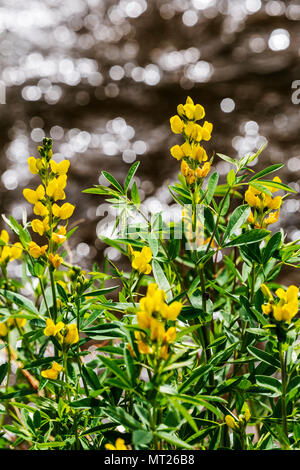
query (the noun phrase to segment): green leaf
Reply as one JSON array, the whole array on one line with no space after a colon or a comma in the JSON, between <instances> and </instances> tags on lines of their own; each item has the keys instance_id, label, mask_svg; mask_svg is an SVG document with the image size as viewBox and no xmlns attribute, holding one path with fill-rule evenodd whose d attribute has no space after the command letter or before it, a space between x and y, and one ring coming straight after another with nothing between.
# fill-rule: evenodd
<instances>
[{"instance_id":1,"label":"green leaf","mask_svg":"<svg viewBox=\"0 0 300 470\"><path fill-rule=\"evenodd\" d=\"M141 201L140 202L140 198L137 185L135 181L134 183L131 190L131 195L132 201L133 201L135 205L139 206Z\"/></svg>"},{"instance_id":2,"label":"green leaf","mask_svg":"<svg viewBox=\"0 0 300 470\"><path fill-rule=\"evenodd\" d=\"M159 438L159 439L164 440L169 443L173 445L174 445L180 449L188 449L193 450L193 447L188 444L184 441L179 438L174 434L173 433L161 432L154 432L153 434Z\"/></svg>"},{"instance_id":3,"label":"green leaf","mask_svg":"<svg viewBox=\"0 0 300 470\"><path fill-rule=\"evenodd\" d=\"M214 172L210 177L208 181L207 190L206 194L205 199L204 198L206 204L210 204L211 201L214 195L216 187L217 187L218 181L219 176L217 172Z\"/></svg>"},{"instance_id":4,"label":"green leaf","mask_svg":"<svg viewBox=\"0 0 300 470\"><path fill-rule=\"evenodd\" d=\"M276 171L284 166L283 164L274 164L259 172L251 178L250 178L249 182L256 180L268 174Z\"/></svg>"},{"instance_id":5,"label":"green leaf","mask_svg":"<svg viewBox=\"0 0 300 470\"><path fill-rule=\"evenodd\" d=\"M277 233L273 234L263 251L262 261L264 265L265 264L266 264L272 256L274 252L278 249L282 241L282 233L280 232L275 232Z\"/></svg>"},{"instance_id":6,"label":"green leaf","mask_svg":"<svg viewBox=\"0 0 300 470\"><path fill-rule=\"evenodd\" d=\"M134 430L132 434L132 441L134 446L138 447L142 445L146 445L150 443L152 441L153 437L152 433L148 431L142 430Z\"/></svg>"},{"instance_id":7,"label":"green leaf","mask_svg":"<svg viewBox=\"0 0 300 470\"><path fill-rule=\"evenodd\" d=\"M224 247L231 247L245 245L258 242L259 241L263 240L266 236L270 234L270 232L266 230L260 229L255 229L253 230L252 230L242 234L235 238L230 242L224 245Z\"/></svg>"},{"instance_id":8,"label":"green leaf","mask_svg":"<svg viewBox=\"0 0 300 470\"><path fill-rule=\"evenodd\" d=\"M136 374L134 361L132 356L127 346L128 345L125 345L124 350L124 357L128 379L132 386L135 386Z\"/></svg>"},{"instance_id":9,"label":"green leaf","mask_svg":"<svg viewBox=\"0 0 300 470\"><path fill-rule=\"evenodd\" d=\"M128 189L128 188L132 179L136 172L139 166L140 162L138 161L131 166L126 177L125 182L124 188L125 192L126 194Z\"/></svg>"},{"instance_id":10,"label":"green leaf","mask_svg":"<svg viewBox=\"0 0 300 470\"><path fill-rule=\"evenodd\" d=\"M263 362L278 369L280 368L280 363L278 359L275 356L268 353L252 346L250 346L246 349L248 349L249 353L257 358Z\"/></svg>"},{"instance_id":11,"label":"green leaf","mask_svg":"<svg viewBox=\"0 0 300 470\"><path fill-rule=\"evenodd\" d=\"M123 384L129 387L130 387L130 383L129 382L126 374L118 367L117 366L114 361L106 357L101 355L102 356L99 356L100 359L104 365L106 367L115 375L120 379Z\"/></svg>"},{"instance_id":12,"label":"green leaf","mask_svg":"<svg viewBox=\"0 0 300 470\"><path fill-rule=\"evenodd\" d=\"M142 429L142 424L134 418L122 408L118 407L112 408L114 407L109 406L103 410L108 416L122 425L127 427L130 429L134 430L138 430Z\"/></svg>"},{"instance_id":13,"label":"green leaf","mask_svg":"<svg viewBox=\"0 0 300 470\"><path fill-rule=\"evenodd\" d=\"M0 370L0 386L5 377L7 373L8 367L8 363L3 363L2 365L1 363Z\"/></svg>"},{"instance_id":14,"label":"green leaf","mask_svg":"<svg viewBox=\"0 0 300 470\"><path fill-rule=\"evenodd\" d=\"M228 238L240 227L245 223L249 216L251 211L250 207L247 205L243 205L238 207L233 211L233 212L229 219L228 224L223 237L223 245L227 238Z\"/></svg>"},{"instance_id":15,"label":"green leaf","mask_svg":"<svg viewBox=\"0 0 300 470\"><path fill-rule=\"evenodd\" d=\"M122 194L124 194L124 191L122 187L116 179L109 173L105 171L101 171L102 175Z\"/></svg>"},{"instance_id":16,"label":"green leaf","mask_svg":"<svg viewBox=\"0 0 300 470\"><path fill-rule=\"evenodd\" d=\"M217 153L217 157L218 156L223 160L231 164L235 165L237 164L237 160L227 156L221 153Z\"/></svg>"},{"instance_id":17,"label":"green leaf","mask_svg":"<svg viewBox=\"0 0 300 470\"><path fill-rule=\"evenodd\" d=\"M230 187L231 186L234 184L235 180L235 174L234 169L231 169L227 175L227 183Z\"/></svg>"},{"instance_id":18,"label":"green leaf","mask_svg":"<svg viewBox=\"0 0 300 470\"><path fill-rule=\"evenodd\" d=\"M153 273L155 280L161 290L162 288L166 293L167 299L168 301L172 300L172 293L170 285L158 261L153 259L152 263Z\"/></svg>"},{"instance_id":19,"label":"green leaf","mask_svg":"<svg viewBox=\"0 0 300 470\"><path fill-rule=\"evenodd\" d=\"M274 377L265 376L261 375L257 375L256 378L256 382L258 385L268 389L277 394L278 396L281 395L281 390L282 392L281 386L281 382L277 379Z\"/></svg>"},{"instance_id":20,"label":"green leaf","mask_svg":"<svg viewBox=\"0 0 300 470\"><path fill-rule=\"evenodd\" d=\"M32 301L31 301L20 294L10 291L4 289L0 289L0 294L2 295L9 300L10 300L25 310L31 313L37 317L39 317L39 313Z\"/></svg>"},{"instance_id":21,"label":"green leaf","mask_svg":"<svg viewBox=\"0 0 300 470\"><path fill-rule=\"evenodd\" d=\"M293 193L297 193L297 191L285 184L272 181L262 180L260 180L260 183L264 186L270 187L271 188L275 188L279 190L282 190Z\"/></svg>"},{"instance_id":22,"label":"green leaf","mask_svg":"<svg viewBox=\"0 0 300 470\"><path fill-rule=\"evenodd\" d=\"M105 288L89 292L87 292L80 297L81 298L95 296L99 296L104 295L108 293L113 291L119 287L117 286L113 286L111 287Z\"/></svg>"}]
</instances>

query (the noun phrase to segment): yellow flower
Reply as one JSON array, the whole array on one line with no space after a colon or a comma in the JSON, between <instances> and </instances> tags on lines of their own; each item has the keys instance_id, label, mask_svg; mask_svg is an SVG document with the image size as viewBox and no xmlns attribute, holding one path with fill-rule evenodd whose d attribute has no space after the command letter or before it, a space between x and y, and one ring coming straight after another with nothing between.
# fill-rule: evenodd
<instances>
[{"instance_id":1,"label":"yellow flower","mask_svg":"<svg viewBox=\"0 0 300 470\"><path fill-rule=\"evenodd\" d=\"M279 217L279 211L275 211L277 212L272 212L265 220L264 218L263 225L266 226L277 222Z\"/></svg>"},{"instance_id":2,"label":"yellow flower","mask_svg":"<svg viewBox=\"0 0 300 470\"><path fill-rule=\"evenodd\" d=\"M176 134L181 134L184 128L184 123L177 114L176 116L172 116L170 119L171 130Z\"/></svg>"},{"instance_id":3,"label":"yellow flower","mask_svg":"<svg viewBox=\"0 0 300 470\"><path fill-rule=\"evenodd\" d=\"M54 336L62 330L65 326L66 325L62 322L61 321L56 324L54 323L52 319L48 318L47 317L46 324L47 325L46 328L44 330L44 334L47 336Z\"/></svg>"},{"instance_id":4,"label":"yellow flower","mask_svg":"<svg viewBox=\"0 0 300 470\"><path fill-rule=\"evenodd\" d=\"M194 105L194 104L193 100L189 97L188 96L185 105L180 104L177 108L177 111L180 116L184 117L189 120L193 120L197 121L203 119L205 115L205 111L203 107L199 104Z\"/></svg>"},{"instance_id":5,"label":"yellow flower","mask_svg":"<svg viewBox=\"0 0 300 470\"><path fill-rule=\"evenodd\" d=\"M65 197L64 188L66 187L67 181L67 176L65 175L61 175L57 178L54 178L48 185L46 189L46 194L55 201L65 199L66 195Z\"/></svg>"},{"instance_id":6,"label":"yellow flower","mask_svg":"<svg viewBox=\"0 0 300 470\"><path fill-rule=\"evenodd\" d=\"M239 427L239 426L235 419L230 415L226 415L225 417L225 421L228 427L232 429L238 429Z\"/></svg>"},{"instance_id":7,"label":"yellow flower","mask_svg":"<svg viewBox=\"0 0 300 470\"><path fill-rule=\"evenodd\" d=\"M115 443L115 445L109 444L105 444L105 448L109 450L128 450L128 449L125 444L125 441L123 440L124 439L118 438Z\"/></svg>"},{"instance_id":8,"label":"yellow flower","mask_svg":"<svg viewBox=\"0 0 300 470\"><path fill-rule=\"evenodd\" d=\"M151 354L152 352L152 348L147 344L142 341L138 341L137 346L138 344L138 349L141 354Z\"/></svg>"},{"instance_id":9,"label":"yellow flower","mask_svg":"<svg viewBox=\"0 0 300 470\"><path fill-rule=\"evenodd\" d=\"M151 318L150 325L150 337L152 341L161 341L165 334L165 331L163 323L154 318Z\"/></svg>"},{"instance_id":10,"label":"yellow flower","mask_svg":"<svg viewBox=\"0 0 300 470\"><path fill-rule=\"evenodd\" d=\"M9 241L9 236L8 232L4 229L1 231L0 240L5 244L7 244Z\"/></svg>"},{"instance_id":11,"label":"yellow flower","mask_svg":"<svg viewBox=\"0 0 300 470\"><path fill-rule=\"evenodd\" d=\"M191 169L190 168L188 164L183 160L181 163L181 171L182 175L186 177L189 173Z\"/></svg>"},{"instance_id":12,"label":"yellow flower","mask_svg":"<svg viewBox=\"0 0 300 470\"><path fill-rule=\"evenodd\" d=\"M190 121L185 125L184 131L186 135L188 138L197 142L200 142L202 139L202 128L200 125Z\"/></svg>"},{"instance_id":13,"label":"yellow flower","mask_svg":"<svg viewBox=\"0 0 300 470\"><path fill-rule=\"evenodd\" d=\"M149 315L149 313L143 310L137 312L137 318L139 326L143 329L147 329L150 328L151 319L151 315Z\"/></svg>"},{"instance_id":14,"label":"yellow flower","mask_svg":"<svg viewBox=\"0 0 300 470\"><path fill-rule=\"evenodd\" d=\"M176 328L174 327L170 327L166 332L163 338L163 342L165 343L169 343L173 342L176 338Z\"/></svg>"},{"instance_id":15,"label":"yellow flower","mask_svg":"<svg viewBox=\"0 0 300 470\"><path fill-rule=\"evenodd\" d=\"M45 196L45 190L43 186L41 185L40 184L36 190L33 190L26 188L23 190L23 194L26 200L31 204L35 204L39 201L43 199Z\"/></svg>"},{"instance_id":16,"label":"yellow flower","mask_svg":"<svg viewBox=\"0 0 300 470\"><path fill-rule=\"evenodd\" d=\"M48 258L50 262L55 269L58 269L61 264L63 260L58 254L52 255L54 254L50 253Z\"/></svg>"},{"instance_id":17,"label":"yellow flower","mask_svg":"<svg viewBox=\"0 0 300 470\"><path fill-rule=\"evenodd\" d=\"M79 340L79 335L77 327L75 324L70 324L72 325L67 326L67 332L65 336L64 337L64 343L68 345L71 345L77 343Z\"/></svg>"},{"instance_id":18,"label":"yellow flower","mask_svg":"<svg viewBox=\"0 0 300 470\"><path fill-rule=\"evenodd\" d=\"M299 288L291 284L286 291L284 289L280 288L276 290L276 294L279 299L280 300L276 303L272 301L272 303L268 302L268 303L262 306L262 312L268 315L272 313L275 320L280 321L285 321L288 323L290 323L293 317L297 314L299 309L298 298L299 292Z\"/></svg>"},{"instance_id":19,"label":"yellow flower","mask_svg":"<svg viewBox=\"0 0 300 470\"><path fill-rule=\"evenodd\" d=\"M293 285L288 287L287 291L285 291L281 288L277 289L276 294L280 300L277 304L273 306L273 314L274 318L278 321L285 321L290 323L293 317L297 314L299 309L298 298L299 292L299 288Z\"/></svg>"},{"instance_id":20,"label":"yellow flower","mask_svg":"<svg viewBox=\"0 0 300 470\"><path fill-rule=\"evenodd\" d=\"M247 423L250 419L251 417L251 414L249 409L248 406L245 410L244 414L244 418Z\"/></svg>"},{"instance_id":21,"label":"yellow flower","mask_svg":"<svg viewBox=\"0 0 300 470\"><path fill-rule=\"evenodd\" d=\"M0 264L5 264L9 262L11 257L11 251L9 246L4 246L1 251L0 258Z\"/></svg>"},{"instance_id":22,"label":"yellow flower","mask_svg":"<svg viewBox=\"0 0 300 470\"><path fill-rule=\"evenodd\" d=\"M75 207L75 206L69 203L65 203L60 207L56 204L53 205L52 208L53 213L55 217L57 217L61 219L66 219L71 217L74 211Z\"/></svg>"},{"instance_id":23,"label":"yellow flower","mask_svg":"<svg viewBox=\"0 0 300 470\"><path fill-rule=\"evenodd\" d=\"M151 316L153 312L159 312L163 309L165 297L165 292L162 290L158 289L158 287L155 283L151 283L148 287L146 296L140 300L140 306L141 310L147 312L147 314Z\"/></svg>"},{"instance_id":24,"label":"yellow flower","mask_svg":"<svg viewBox=\"0 0 300 470\"><path fill-rule=\"evenodd\" d=\"M34 209L33 210L36 215L44 217L48 215L48 211L47 207L41 202L39 201L34 205Z\"/></svg>"},{"instance_id":25,"label":"yellow flower","mask_svg":"<svg viewBox=\"0 0 300 470\"><path fill-rule=\"evenodd\" d=\"M206 177L210 170L211 166L210 162L206 162L203 166L202 168L197 168L196 173L197 178L202 178Z\"/></svg>"},{"instance_id":26,"label":"yellow flower","mask_svg":"<svg viewBox=\"0 0 300 470\"><path fill-rule=\"evenodd\" d=\"M20 258L20 255L21 257L23 251L23 247L22 247L21 243L17 242L11 247L10 248L10 259L12 260Z\"/></svg>"},{"instance_id":27,"label":"yellow flower","mask_svg":"<svg viewBox=\"0 0 300 470\"><path fill-rule=\"evenodd\" d=\"M213 124L206 121L205 121L202 127L202 139L206 141L209 141L211 139L211 135L213 128Z\"/></svg>"},{"instance_id":28,"label":"yellow flower","mask_svg":"<svg viewBox=\"0 0 300 470\"><path fill-rule=\"evenodd\" d=\"M65 242L66 240L66 228L63 226L61 226L58 231L59 232L53 232L52 235L52 240L57 244L61 244Z\"/></svg>"},{"instance_id":29,"label":"yellow flower","mask_svg":"<svg viewBox=\"0 0 300 470\"><path fill-rule=\"evenodd\" d=\"M184 150L183 152L182 146L176 145L170 149L170 151L172 156L178 160L181 160L185 155Z\"/></svg>"},{"instance_id":30,"label":"yellow flower","mask_svg":"<svg viewBox=\"0 0 300 470\"><path fill-rule=\"evenodd\" d=\"M8 329L5 323L3 322L1 323L0 324L0 337L5 337L7 335L8 331Z\"/></svg>"},{"instance_id":31,"label":"yellow flower","mask_svg":"<svg viewBox=\"0 0 300 470\"><path fill-rule=\"evenodd\" d=\"M70 161L68 160L64 160L59 163L55 162L52 158L50 161L50 163L51 169L53 173L60 175L64 175L68 172L70 164Z\"/></svg>"},{"instance_id":32,"label":"yellow flower","mask_svg":"<svg viewBox=\"0 0 300 470\"><path fill-rule=\"evenodd\" d=\"M165 304L164 304L161 310L162 316L168 320L175 321L180 313L182 308L182 304L180 302L176 301L169 305Z\"/></svg>"},{"instance_id":33,"label":"yellow flower","mask_svg":"<svg viewBox=\"0 0 300 470\"><path fill-rule=\"evenodd\" d=\"M47 217L43 220L35 219L31 222L31 226L34 232L38 233L41 236L43 236L46 231L50 230L49 221L49 217Z\"/></svg>"},{"instance_id":34,"label":"yellow flower","mask_svg":"<svg viewBox=\"0 0 300 470\"><path fill-rule=\"evenodd\" d=\"M132 268L137 270L140 274L150 274L151 270L152 269L150 264L149 264L152 258L152 253L150 248L148 247L143 247L142 252L134 251L133 252Z\"/></svg>"},{"instance_id":35,"label":"yellow flower","mask_svg":"<svg viewBox=\"0 0 300 470\"><path fill-rule=\"evenodd\" d=\"M34 258L39 258L39 257L44 255L48 247L48 245L45 245L41 247L34 242L32 241L28 244L29 254Z\"/></svg>"},{"instance_id":36,"label":"yellow flower","mask_svg":"<svg viewBox=\"0 0 300 470\"><path fill-rule=\"evenodd\" d=\"M57 380L59 374L63 369L63 367L61 365L54 361L52 364L51 369L45 370L41 372L41 376L48 379Z\"/></svg>"},{"instance_id":37,"label":"yellow flower","mask_svg":"<svg viewBox=\"0 0 300 470\"><path fill-rule=\"evenodd\" d=\"M30 157L29 157L27 161L29 166L29 169L32 174L37 174L38 172L38 170L36 164L36 159L32 156Z\"/></svg>"},{"instance_id":38,"label":"yellow flower","mask_svg":"<svg viewBox=\"0 0 300 470\"><path fill-rule=\"evenodd\" d=\"M261 286L260 287L265 297L270 300L271 298L273 301L273 297L272 294L270 290L265 284L261 284Z\"/></svg>"},{"instance_id":39,"label":"yellow flower","mask_svg":"<svg viewBox=\"0 0 300 470\"><path fill-rule=\"evenodd\" d=\"M7 324L9 327L16 326L16 325L20 328L21 328L26 325L27 320L24 318L8 318L7 323Z\"/></svg>"}]
</instances>

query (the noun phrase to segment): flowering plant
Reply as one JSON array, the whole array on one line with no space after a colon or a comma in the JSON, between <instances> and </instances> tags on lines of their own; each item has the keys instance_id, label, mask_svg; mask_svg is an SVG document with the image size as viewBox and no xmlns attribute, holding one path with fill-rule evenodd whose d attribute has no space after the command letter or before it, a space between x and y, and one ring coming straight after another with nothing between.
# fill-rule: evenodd
<instances>
[{"instance_id":1,"label":"flowering plant","mask_svg":"<svg viewBox=\"0 0 300 470\"><path fill-rule=\"evenodd\" d=\"M210 157L202 144L211 139L213 125L205 120L205 109L188 97L170 120L171 130L183 137L185 143L171 147L171 157L181 162L179 180L168 187L181 216L169 222L161 212L148 217L143 211L135 177L139 161L130 168L123 185L107 172L101 172L111 186L96 186L82 191L103 197L118 209L114 238L102 237L103 241L119 251L128 260L127 269L121 270L108 258L102 271L96 266L88 273L69 262L65 245L76 228L68 230L68 222L76 208L65 200L69 161L56 162L53 158L51 139L44 139L37 158L29 157L29 170L40 180L36 189L24 188L24 197L33 207L34 218L29 223L25 217L21 226L13 217L3 218L18 240L12 244L8 232L3 228L0 238L0 346L6 358L0 369L0 419L2 448L139 450L146 449L221 449L266 450L275 448L298 449L300 440L299 405L298 286L281 286L276 279L284 266L299 267L300 248L297 242L286 242L283 230L271 231L289 194L296 192L277 177L266 179L283 165L276 164L255 173L250 165L262 152L236 159L220 154ZM212 172L213 158L222 158L232 166L225 183L220 184L217 171ZM7 264L17 259L23 262L23 280L8 277ZM92 359L88 350L91 342L97 346ZM32 290L27 296L21 291L24 284Z\"/></svg>"}]
</instances>

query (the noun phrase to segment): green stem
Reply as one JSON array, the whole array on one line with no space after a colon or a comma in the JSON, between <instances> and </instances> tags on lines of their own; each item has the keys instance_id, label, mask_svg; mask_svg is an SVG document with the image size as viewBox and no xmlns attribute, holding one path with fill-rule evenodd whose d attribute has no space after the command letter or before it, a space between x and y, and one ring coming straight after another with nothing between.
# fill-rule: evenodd
<instances>
[{"instance_id":1,"label":"green stem","mask_svg":"<svg viewBox=\"0 0 300 470\"><path fill-rule=\"evenodd\" d=\"M287 378L287 374L285 361L284 352L282 348L282 344L279 340L278 345L281 371L282 389L281 403L282 411L282 421L283 431L288 440L288 431L287 421L286 400L286 394Z\"/></svg>"}]
</instances>

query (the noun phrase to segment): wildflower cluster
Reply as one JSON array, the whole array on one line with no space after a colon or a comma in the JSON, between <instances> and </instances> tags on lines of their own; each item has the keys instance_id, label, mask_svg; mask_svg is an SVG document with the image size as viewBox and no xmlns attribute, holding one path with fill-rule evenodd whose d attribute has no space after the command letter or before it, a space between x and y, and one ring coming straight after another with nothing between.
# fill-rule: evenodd
<instances>
[{"instance_id":1,"label":"wildflower cluster","mask_svg":"<svg viewBox=\"0 0 300 470\"><path fill-rule=\"evenodd\" d=\"M43 182L35 190L27 188L23 189L23 195L28 202L33 205L33 211L35 215L40 217L32 220L31 224L32 230L42 237L45 236L48 243L41 246L32 240L29 244L28 249L31 256L36 259L46 256L50 264L53 268L57 269L62 262L62 258L56 253L58 249L67 239L67 225L58 225L62 220L66 220L70 218L74 212L75 206L67 202L59 206L56 202L66 199L65 190L67 182L67 174L70 163L67 159L58 163L53 160L52 143L51 139L44 139L43 146L38 148L40 154L40 158L29 157L28 162L29 168L32 174L38 174Z\"/></svg>"},{"instance_id":2,"label":"wildflower cluster","mask_svg":"<svg viewBox=\"0 0 300 470\"><path fill-rule=\"evenodd\" d=\"M140 353L153 355L165 359L168 357L170 343L174 342L176 335L176 320L182 308L182 304L176 301L168 305L165 301L166 295L164 291L158 288L157 284L153 283L148 286L147 293L140 301L140 309L137 313L137 319L139 327L142 331L136 331L135 335ZM174 325L168 327L169 321Z\"/></svg>"},{"instance_id":3,"label":"wildflower cluster","mask_svg":"<svg viewBox=\"0 0 300 470\"><path fill-rule=\"evenodd\" d=\"M211 162L208 162L208 157L205 149L201 146L201 142L210 140L213 127L211 123L205 121L202 127L197 121L202 120L205 116L205 109L199 104L195 104L189 96L186 101L185 105L180 104L177 108L178 114L170 118L171 129L176 134L180 134L184 137L185 141L181 146L176 145L171 148L171 155L176 159L181 161L181 172L185 177L188 184L191 185L207 176L211 167Z\"/></svg>"},{"instance_id":4,"label":"wildflower cluster","mask_svg":"<svg viewBox=\"0 0 300 470\"><path fill-rule=\"evenodd\" d=\"M23 250L22 244L18 242L17 242L12 245L9 244L9 235L7 231L6 230L2 230L0 236L0 265L2 269L2 270L6 268L7 264L11 261L12 261L21 257Z\"/></svg>"},{"instance_id":5,"label":"wildflower cluster","mask_svg":"<svg viewBox=\"0 0 300 470\"><path fill-rule=\"evenodd\" d=\"M299 308L298 295L299 297L299 288L293 285L289 286L287 290L285 290L282 288L278 288L275 293L276 293L277 299L274 298L271 292L268 287L262 283L261 288L265 296L268 300L268 302L262 305L262 311L267 315L272 315L275 320L279 322L283 321L291 324L291 320L295 317L298 312Z\"/></svg>"},{"instance_id":6,"label":"wildflower cluster","mask_svg":"<svg viewBox=\"0 0 300 470\"><path fill-rule=\"evenodd\" d=\"M261 190L251 184L245 194L245 200L252 209L248 218L248 222L256 228L264 228L271 224L276 223L279 217L279 212L282 202L282 196L271 197L273 193L279 190L277 188L272 186L272 183L268 185L265 181L261 186ZM273 183L282 183L279 177L273 177Z\"/></svg>"}]
</instances>

